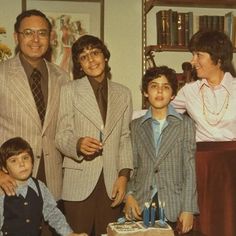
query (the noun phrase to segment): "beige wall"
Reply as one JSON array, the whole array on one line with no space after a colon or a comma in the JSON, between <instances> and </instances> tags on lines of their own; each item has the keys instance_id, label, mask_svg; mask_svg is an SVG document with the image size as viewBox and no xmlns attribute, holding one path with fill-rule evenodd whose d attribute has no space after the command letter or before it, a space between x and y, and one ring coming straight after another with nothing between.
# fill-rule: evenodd
<instances>
[{"instance_id":1,"label":"beige wall","mask_svg":"<svg viewBox=\"0 0 236 236\"><path fill-rule=\"evenodd\" d=\"M125 85L130 88L132 92L134 109L141 109L141 100L140 83L142 75L142 51L141 24L142 26L141 16L142 10L141 12L142 0L105 0L105 34L104 39L108 46L111 52L111 58L110 63L112 71L113 76L113 80L121 83Z\"/></svg>"},{"instance_id":2,"label":"beige wall","mask_svg":"<svg viewBox=\"0 0 236 236\"><path fill-rule=\"evenodd\" d=\"M0 27L5 27L5 28L7 32L6 37L0 36L0 41L1 39L2 43L6 43L9 47L10 45L11 50L13 50L15 46L15 44L13 36L15 19L17 15L21 12L21 0L11 0L13 1L5 0L0 0Z\"/></svg>"}]
</instances>

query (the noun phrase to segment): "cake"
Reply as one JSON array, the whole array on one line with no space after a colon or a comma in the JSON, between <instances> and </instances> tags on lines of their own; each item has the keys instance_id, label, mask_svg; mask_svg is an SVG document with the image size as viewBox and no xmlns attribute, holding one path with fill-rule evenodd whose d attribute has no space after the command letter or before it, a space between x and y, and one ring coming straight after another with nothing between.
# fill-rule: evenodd
<instances>
[{"instance_id":1,"label":"cake","mask_svg":"<svg viewBox=\"0 0 236 236\"><path fill-rule=\"evenodd\" d=\"M158 236L174 236L174 233L171 227L166 223L164 225L160 225L159 221L156 221L154 226L152 227L145 227L142 221L136 222L131 222L127 221L123 223L110 223L107 228L107 235L110 236Z\"/></svg>"}]
</instances>

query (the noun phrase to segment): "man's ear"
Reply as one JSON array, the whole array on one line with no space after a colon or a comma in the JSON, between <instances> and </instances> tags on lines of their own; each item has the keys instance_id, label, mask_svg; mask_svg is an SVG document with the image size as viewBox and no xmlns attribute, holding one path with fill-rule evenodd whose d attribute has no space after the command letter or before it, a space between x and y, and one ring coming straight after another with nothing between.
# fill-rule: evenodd
<instances>
[{"instance_id":1,"label":"man's ear","mask_svg":"<svg viewBox=\"0 0 236 236\"><path fill-rule=\"evenodd\" d=\"M13 35L14 36L14 40L16 45L18 45L18 35L15 31Z\"/></svg>"}]
</instances>

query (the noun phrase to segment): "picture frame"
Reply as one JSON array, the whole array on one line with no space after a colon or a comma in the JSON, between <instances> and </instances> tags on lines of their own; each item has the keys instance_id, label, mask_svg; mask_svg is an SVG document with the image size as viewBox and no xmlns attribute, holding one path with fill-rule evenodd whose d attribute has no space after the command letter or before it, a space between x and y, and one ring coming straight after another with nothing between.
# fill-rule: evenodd
<instances>
[{"instance_id":1,"label":"picture frame","mask_svg":"<svg viewBox=\"0 0 236 236\"><path fill-rule=\"evenodd\" d=\"M54 62L70 73L71 73L72 62L71 59L71 47L75 40L76 40L81 36L85 34L90 34L98 37L103 40L104 38L104 0L22 0L22 11L32 9L36 9L42 11L47 17L50 21L52 25L52 32L50 41L51 45L51 50L50 61Z\"/></svg>"}]
</instances>

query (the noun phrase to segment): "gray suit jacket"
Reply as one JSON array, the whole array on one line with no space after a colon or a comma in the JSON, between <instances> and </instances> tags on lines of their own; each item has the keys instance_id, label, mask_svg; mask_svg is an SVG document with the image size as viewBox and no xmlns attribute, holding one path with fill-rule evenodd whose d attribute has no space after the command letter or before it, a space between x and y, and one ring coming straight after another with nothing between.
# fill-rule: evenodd
<instances>
[{"instance_id":1,"label":"gray suit jacket","mask_svg":"<svg viewBox=\"0 0 236 236\"><path fill-rule=\"evenodd\" d=\"M195 135L195 127L192 120L186 116L182 116L182 120L174 116L168 116L168 125L163 131L158 155L156 155L151 118L142 123L143 117L133 120L131 124L131 133L133 150L134 166L134 174L128 186L128 190L133 192L134 196L138 202L142 210L145 202L151 202L153 185L154 179L158 190L158 196L160 200L165 202L165 214L168 220L175 222L182 211L192 212L194 213L198 212L196 188L195 163L195 152L196 148Z\"/></svg>"},{"instance_id":2,"label":"gray suit jacket","mask_svg":"<svg viewBox=\"0 0 236 236\"><path fill-rule=\"evenodd\" d=\"M79 138L86 136L93 137L99 139L99 135L103 122L93 90L87 78L87 77L73 81L63 86L61 93L60 109L59 114L56 138L56 143L60 151L66 156L63 163L64 171L63 190L62 197L64 200L77 201L81 201L87 198L91 193L95 187L102 170L103 170L106 188L108 196L111 197L113 185L121 169L128 168L132 169L132 152L129 126L132 114L132 107L131 94L128 88L114 82L108 80L108 100L106 122L103 133L104 133L103 141L104 143L103 154L90 161L83 160L79 161L82 157L78 157L76 151L76 145Z\"/></svg>"},{"instance_id":3,"label":"gray suit jacket","mask_svg":"<svg viewBox=\"0 0 236 236\"><path fill-rule=\"evenodd\" d=\"M62 176L62 159L61 155L55 146L55 136L59 105L60 87L69 79L68 74L57 66L53 64L46 62L48 70L48 97L46 114L43 127L42 128L40 119L27 77L19 59L19 54L17 56L0 64L0 140L0 144L13 137L20 136L28 141L32 147L35 156L34 163L33 176L36 176L38 169L42 151L44 155L46 179L48 187L57 200L61 198Z\"/></svg>"}]
</instances>

